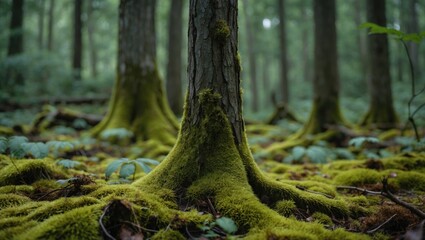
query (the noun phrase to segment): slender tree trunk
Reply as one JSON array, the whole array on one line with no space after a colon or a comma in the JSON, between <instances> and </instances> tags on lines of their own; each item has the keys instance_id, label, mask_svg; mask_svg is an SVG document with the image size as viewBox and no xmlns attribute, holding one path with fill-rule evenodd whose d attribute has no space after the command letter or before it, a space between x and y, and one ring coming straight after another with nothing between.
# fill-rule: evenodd
<instances>
[{"instance_id":1,"label":"slender tree trunk","mask_svg":"<svg viewBox=\"0 0 425 240\"><path fill-rule=\"evenodd\" d=\"M247 35L248 58L249 64L249 77L251 85L250 84L250 89L252 97L252 111L257 112L259 108L259 101L257 81L256 61L255 52L255 36L252 31L252 26L248 12L248 8L249 2L246 0L243 3L243 7L245 18L245 23Z\"/></svg>"},{"instance_id":2,"label":"slender tree trunk","mask_svg":"<svg viewBox=\"0 0 425 240\"><path fill-rule=\"evenodd\" d=\"M44 48L44 28L45 10L45 0L39 0L38 5L39 3L38 22L38 46L40 50Z\"/></svg>"},{"instance_id":3,"label":"slender tree trunk","mask_svg":"<svg viewBox=\"0 0 425 240\"><path fill-rule=\"evenodd\" d=\"M409 21L407 23L406 33L419 33L418 15L417 12L416 6L419 2L416 0L409 0L407 1L408 7L408 15L409 17L405 20ZM408 45L409 52L411 57L415 72L415 76L417 76L418 78L421 69L418 64L419 62L419 51L418 44L417 44L413 42L409 42Z\"/></svg>"},{"instance_id":4,"label":"slender tree trunk","mask_svg":"<svg viewBox=\"0 0 425 240\"><path fill-rule=\"evenodd\" d=\"M361 123L362 125L371 126L373 125L380 128L393 128L398 121L393 105L391 85L391 81L389 63L388 36L384 34L376 34L374 35L369 35L367 43L368 43L369 62L368 77L370 100L369 109ZM374 1L367 1L367 18L368 22L372 22L382 26L387 26L386 13L386 4L385 0L376 0Z\"/></svg>"},{"instance_id":5,"label":"slender tree trunk","mask_svg":"<svg viewBox=\"0 0 425 240\"><path fill-rule=\"evenodd\" d=\"M47 49L48 51L52 51L53 49L53 44L54 32L53 30L54 18L55 0L50 0L49 6L48 17L48 28L47 45Z\"/></svg>"},{"instance_id":6,"label":"slender tree trunk","mask_svg":"<svg viewBox=\"0 0 425 240\"><path fill-rule=\"evenodd\" d=\"M23 44L24 38L23 34L24 16L24 0L13 0L12 5L12 11L10 24L10 28L7 56L12 57L23 53L24 49L23 48ZM18 69L7 69L6 76L5 84L5 88L12 88L16 86L21 86L24 82L24 78L22 72Z\"/></svg>"},{"instance_id":7,"label":"slender tree trunk","mask_svg":"<svg viewBox=\"0 0 425 240\"><path fill-rule=\"evenodd\" d=\"M87 21L87 27L88 41L90 53L90 61L91 77L96 78L98 74L97 67L97 51L94 37L95 33L95 22L93 18L93 6L94 2L95 1L91 0L88 2Z\"/></svg>"},{"instance_id":8,"label":"slender tree trunk","mask_svg":"<svg viewBox=\"0 0 425 240\"><path fill-rule=\"evenodd\" d=\"M315 25L314 34L314 59L313 98L313 107L308 121L304 127L293 138L298 138L305 135L319 133L325 131L332 125L345 124L340 111L339 102L339 77L337 55L337 40L335 20L336 18L336 11L335 0L314 0L314 21Z\"/></svg>"},{"instance_id":9,"label":"slender tree trunk","mask_svg":"<svg viewBox=\"0 0 425 240\"><path fill-rule=\"evenodd\" d=\"M82 0L74 0L74 5L73 26L73 52L72 65L74 73L74 79L77 80L81 80L82 62L82 53L83 49L82 34L82 17L81 19L82 13Z\"/></svg>"},{"instance_id":10,"label":"slender tree trunk","mask_svg":"<svg viewBox=\"0 0 425 240\"><path fill-rule=\"evenodd\" d=\"M361 69L361 73L362 81L367 82L365 81L366 77L366 70L367 66L366 63L367 59L366 54L366 38L365 31L357 31L357 42L359 58L358 60L360 63ZM365 22L364 15L363 17L363 12L365 0L354 0L355 20L355 25L358 26Z\"/></svg>"},{"instance_id":11,"label":"slender tree trunk","mask_svg":"<svg viewBox=\"0 0 425 240\"><path fill-rule=\"evenodd\" d=\"M264 53L262 60L263 65L262 68L262 73L263 91L265 96L264 99L265 108L269 108L271 103L271 98L267 97L271 95L270 82L270 78L269 73L270 67L269 56L271 56L267 53Z\"/></svg>"},{"instance_id":12,"label":"slender tree trunk","mask_svg":"<svg viewBox=\"0 0 425 240\"><path fill-rule=\"evenodd\" d=\"M114 89L107 116L91 131L95 136L99 136L104 130L122 128L128 129L134 133L136 139L141 140L146 140L150 139L158 141L164 144L171 145L175 144L175 135L177 132L178 124L167 103L161 80L158 73L156 59L155 13L155 0L121 0L119 7L119 25L118 48L117 74Z\"/></svg>"},{"instance_id":13,"label":"slender tree trunk","mask_svg":"<svg viewBox=\"0 0 425 240\"><path fill-rule=\"evenodd\" d=\"M23 30L24 8L24 0L13 0L12 3L12 12L10 24L10 33L9 38L8 51L7 56L11 56L19 54L23 52Z\"/></svg>"},{"instance_id":14,"label":"slender tree trunk","mask_svg":"<svg viewBox=\"0 0 425 240\"><path fill-rule=\"evenodd\" d=\"M286 33L286 25L285 8L286 8L285 4L285 0L277 0L278 4L279 25L279 35L280 57L280 79L281 91L282 101L284 104L288 104L289 102L288 76L287 52Z\"/></svg>"},{"instance_id":15,"label":"slender tree trunk","mask_svg":"<svg viewBox=\"0 0 425 240\"><path fill-rule=\"evenodd\" d=\"M183 0L173 0L171 3L168 30L168 54L167 73L166 90L169 103L172 110L176 115L181 115L183 108L182 83L182 74L181 70L182 64L182 34Z\"/></svg>"},{"instance_id":16,"label":"slender tree trunk","mask_svg":"<svg viewBox=\"0 0 425 240\"><path fill-rule=\"evenodd\" d=\"M309 45L310 45L308 40L309 38L309 32L311 32L309 29L309 23L308 25L309 19L307 13L307 9L309 8L311 4L306 4L311 2L310 1L304 0L300 2L302 3L301 10L302 20L304 24L302 24L302 58L303 76L303 80L306 81L310 81L311 75L311 70Z\"/></svg>"}]
</instances>

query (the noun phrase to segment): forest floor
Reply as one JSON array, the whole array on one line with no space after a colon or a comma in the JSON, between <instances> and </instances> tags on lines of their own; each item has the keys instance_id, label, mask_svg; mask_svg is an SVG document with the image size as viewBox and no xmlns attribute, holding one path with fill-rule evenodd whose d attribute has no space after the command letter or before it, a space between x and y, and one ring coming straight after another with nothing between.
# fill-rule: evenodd
<instances>
[{"instance_id":1,"label":"forest floor","mask_svg":"<svg viewBox=\"0 0 425 240\"><path fill-rule=\"evenodd\" d=\"M210 199L201 200L195 204L186 203L186 207L173 210L173 217L161 217L165 210L155 204L155 200L132 188L132 182L142 177L163 160L172 148L154 141L141 141L131 144L132 134L124 129L117 129L104 132L100 139L93 139L86 133L90 126L86 120L61 118L56 108L47 107L42 118L38 117L37 127L27 125L10 128L0 126L0 239L19 239L72 238L69 234L90 239L106 237L141 239L178 239L182 237L190 239L227 239L244 238L248 234L230 219L215 211ZM374 239L424 239L425 183L425 139L417 142L409 130L402 135L400 130L394 129L385 131L347 130L330 141L322 136L312 136L297 142L286 141L293 131L284 126L291 126L294 130L294 123L284 122L277 126L255 123L247 123L247 133L252 153L257 163L266 175L278 181L295 186L301 190L332 199L336 197L346 199L353 213L349 218L341 219L296 208L289 200L274 209L286 217L313 224L332 231L341 228L349 232L358 233L360 238L369 236ZM126 221L111 223L112 216L107 208L132 213L147 211L145 221ZM142 198L146 206L132 202L135 197ZM126 193L119 193L115 186L121 187ZM96 216L95 221L88 220L87 215ZM112 186L105 191L102 186Z\"/></svg>"}]
</instances>

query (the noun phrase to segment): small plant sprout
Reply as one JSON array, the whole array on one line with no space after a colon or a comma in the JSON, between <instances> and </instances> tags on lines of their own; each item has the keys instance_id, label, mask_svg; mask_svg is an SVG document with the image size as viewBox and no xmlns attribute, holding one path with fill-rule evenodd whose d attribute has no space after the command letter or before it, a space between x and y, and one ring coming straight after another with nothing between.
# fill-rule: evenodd
<instances>
[{"instance_id":1,"label":"small plant sprout","mask_svg":"<svg viewBox=\"0 0 425 240\"><path fill-rule=\"evenodd\" d=\"M160 163L157 161L152 159L142 158L138 158L134 160L130 160L126 158L122 158L114 161L110 163L107 167L105 171L105 175L106 179L109 179L112 174L119 169L119 177L125 179L132 175L133 175L133 181L135 178L135 174L142 171L146 173L148 173L152 170L150 166L148 164L154 165L158 165Z\"/></svg>"},{"instance_id":2,"label":"small plant sprout","mask_svg":"<svg viewBox=\"0 0 425 240\"><path fill-rule=\"evenodd\" d=\"M348 144L351 146L354 146L356 148L362 148L367 143L378 143L381 141L377 138L373 137L356 137L351 139Z\"/></svg>"}]
</instances>

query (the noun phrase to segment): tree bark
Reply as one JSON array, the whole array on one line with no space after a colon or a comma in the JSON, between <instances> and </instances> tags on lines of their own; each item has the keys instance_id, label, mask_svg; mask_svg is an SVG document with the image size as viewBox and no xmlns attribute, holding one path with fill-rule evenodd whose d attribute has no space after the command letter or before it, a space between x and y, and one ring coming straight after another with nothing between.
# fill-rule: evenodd
<instances>
[{"instance_id":1,"label":"tree bark","mask_svg":"<svg viewBox=\"0 0 425 240\"><path fill-rule=\"evenodd\" d=\"M245 18L245 23L247 35L248 58L249 64L249 77L251 85L250 84L250 89L252 97L252 111L257 112L259 108L259 101L257 81L256 61L255 52L255 36L252 31L252 24L250 20L250 17L248 13L248 6L249 2L246 0L243 3L243 7Z\"/></svg>"},{"instance_id":2,"label":"tree bark","mask_svg":"<svg viewBox=\"0 0 425 240\"><path fill-rule=\"evenodd\" d=\"M285 0L277 0L278 4L279 26L279 35L280 57L280 80L281 90L282 102L287 105L289 102L288 73L287 54L286 31L286 25L285 8L286 8L285 4Z\"/></svg>"},{"instance_id":3,"label":"tree bark","mask_svg":"<svg viewBox=\"0 0 425 240\"><path fill-rule=\"evenodd\" d=\"M309 45L310 47L309 40L309 32L311 32L309 29L309 23L308 25L309 19L307 13L307 9L311 6L311 2L306 0L304 0L300 2L302 3L301 10L302 20L304 24L302 26L302 47L303 45L302 52L302 58L303 76L303 80L308 82L311 81L311 67Z\"/></svg>"},{"instance_id":4,"label":"tree bark","mask_svg":"<svg viewBox=\"0 0 425 240\"><path fill-rule=\"evenodd\" d=\"M49 6L48 19L48 27L47 46L47 50L51 52L53 49L53 48L54 30L53 32L54 17L55 1L56 0L50 0Z\"/></svg>"},{"instance_id":5,"label":"tree bark","mask_svg":"<svg viewBox=\"0 0 425 240\"><path fill-rule=\"evenodd\" d=\"M373 126L384 129L394 127L398 121L393 105L390 71L389 61L388 38L386 34L377 34L373 35L369 35L367 41L368 45L369 61L368 77L370 100L369 109L361 122L361 125L368 126ZM367 18L368 22L372 22L385 27L387 24L385 9L386 11L386 4L385 0L377 0L373 1L367 1Z\"/></svg>"},{"instance_id":6,"label":"tree bark","mask_svg":"<svg viewBox=\"0 0 425 240\"><path fill-rule=\"evenodd\" d=\"M44 28L45 10L45 0L41 0L38 2L39 6L39 10L38 15L39 13L38 20L38 45L39 49L43 49L44 47Z\"/></svg>"},{"instance_id":7,"label":"tree bark","mask_svg":"<svg viewBox=\"0 0 425 240\"><path fill-rule=\"evenodd\" d=\"M417 0L408 0L407 2L408 6L407 11L409 17L407 18L406 31L408 33L419 33L418 15L417 13L416 6L418 2ZM418 64L419 62L419 51L418 44L413 42L409 42L408 45L409 52L411 57L414 68L415 74L418 80L419 74L421 69L420 69Z\"/></svg>"},{"instance_id":8,"label":"tree bark","mask_svg":"<svg viewBox=\"0 0 425 240\"><path fill-rule=\"evenodd\" d=\"M119 23L117 77L107 116L93 130L93 134L96 136L106 129L121 128L125 128L133 132L137 139L142 140L152 139L170 145L175 144L175 137L178 127L177 121L171 111L166 100L162 84L157 70L156 57L155 16L155 0L121 0L119 7Z\"/></svg>"},{"instance_id":9,"label":"tree bark","mask_svg":"<svg viewBox=\"0 0 425 240\"><path fill-rule=\"evenodd\" d=\"M72 65L74 73L74 79L77 80L81 80L82 62L82 53L83 49L82 34L82 29L83 25L81 15L82 17L82 0L74 0L74 5L73 26L73 58Z\"/></svg>"},{"instance_id":10,"label":"tree bark","mask_svg":"<svg viewBox=\"0 0 425 240\"><path fill-rule=\"evenodd\" d=\"M94 2L95 1L91 0L88 2L87 21L87 27L88 41L90 53L90 61L91 77L96 78L98 74L97 67L97 51L94 37L95 33L95 22L93 18L93 6Z\"/></svg>"},{"instance_id":11,"label":"tree bark","mask_svg":"<svg viewBox=\"0 0 425 240\"><path fill-rule=\"evenodd\" d=\"M314 20L315 24L314 33L314 67L313 90L313 108L311 111L309 119L305 125L294 137L298 138L306 135L319 133L327 130L332 125L345 124L340 111L339 102L339 77L337 55L337 40L335 20L336 18L336 11L335 0L314 0Z\"/></svg>"},{"instance_id":12,"label":"tree bark","mask_svg":"<svg viewBox=\"0 0 425 240\"><path fill-rule=\"evenodd\" d=\"M361 69L361 73L362 81L367 82L365 81L366 77L367 62L366 51L366 38L365 31L357 31L357 40L358 52L359 56L358 60L360 63ZM355 18L355 26L359 26L366 21L365 20L363 14L364 5L365 1L363 0L354 0Z\"/></svg>"},{"instance_id":13,"label":"tree bark","mask_svg":"<svg viewBox=\"0 0 425 240\"><path fill-rule=\"evenodd\" d=\"M171 3L168 30L168 52L167 75L166 87L167 93L168 101L173 112L177 115L181 115L183 108L182 83L182 74L181 70L182 66L182 34L183 0L173 0Z\"/></svg>"}]
</instances>

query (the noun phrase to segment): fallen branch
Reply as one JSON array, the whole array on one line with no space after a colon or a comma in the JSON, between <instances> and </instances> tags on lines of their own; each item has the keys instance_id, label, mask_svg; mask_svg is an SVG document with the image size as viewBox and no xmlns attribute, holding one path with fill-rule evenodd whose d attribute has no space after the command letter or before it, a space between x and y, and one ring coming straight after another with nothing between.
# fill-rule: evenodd
<instances>
[{"instance_id":1,"label":"fallen branch","mask_svg":"<svg viewBox=\"0 0 425 240\"><path fill-rule=\"evenodd\" d=\"M425 219L425 213L420 210L414 206L410 204L399 199L389 191L388 186L388 179L386 178L382 179L383 189L382 195L386 197L395 203L408 209L422 219Z\"/></svg>"},{"instance_id":2,"label":"fallen branch","mask_svg":"<svg viewBox=\"0 0 425 240\"><path fill-rule=\"evenodd\" d=\"M320 195L324 196L331 199L334 199L334 197L328 194L320 192L310 190L305 187L298 185L297 184L296 188L301 190L307 192Z\"/></svg>"},{"instance_id":3,"label":"fallen branch","mask_svg":"<svg viewBox=\"0 0 425 240\"><path fill-rule=\"evenodd\" d=\"M339 190L344 189L355 190L361 192L366 195L382 195L382 192L371 191L366 189L356 187L352 186L337 186L336 189Z\"/></svg>"}]
</instances>

